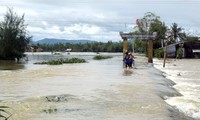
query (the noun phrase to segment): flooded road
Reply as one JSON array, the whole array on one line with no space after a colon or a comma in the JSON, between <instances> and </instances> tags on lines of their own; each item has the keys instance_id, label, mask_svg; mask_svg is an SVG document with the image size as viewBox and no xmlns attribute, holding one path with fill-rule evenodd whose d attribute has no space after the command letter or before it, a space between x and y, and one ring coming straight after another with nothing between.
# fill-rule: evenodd
<instances>
[{"instance_id":1,"label":"flooded road","mask_svg":"<svg viewBox=\"0 0 200 120\"><path fill-rule=\"evenodd\" d=\"M13 70L0 70L0 104L8 106L13 109L8 110L13 113L13 119L18 120L179 120L183 119L185 120L190 119L166 103L164 99L170 96L179 96L180 94L173 88L174 82L168 80L162 76L162 73L155 69L151 64L147 64L147 59L143 56L136 56L136 68L132 70L124 70L122 67L122 54L118 53L101 53L101 54L114 56L110 59L97 61L91 58L97 54L93 53L72 53L69 55L65 54L60 56L55 56L48 53L28 54L29 61L21 68ZM88 63L76 64L68 64L52 66L46 65L34 65L33 63L37 61L41 61L60 57L77 57L86 59Z\"/></svg>"}]
</instances>

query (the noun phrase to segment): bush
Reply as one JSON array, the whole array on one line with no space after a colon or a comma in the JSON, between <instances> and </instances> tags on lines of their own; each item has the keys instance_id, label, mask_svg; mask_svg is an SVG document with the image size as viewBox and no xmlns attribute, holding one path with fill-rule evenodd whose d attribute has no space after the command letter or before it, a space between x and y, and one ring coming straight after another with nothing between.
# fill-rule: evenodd
<instances>
[{"instance_id":1,"label":"bush","mask_svg":"<svg viewBox=\"0 0 200 120\"><path fill-rule=\"evenodd\" d=\"M183 56L183 51L180 47L177 51L176 58L181 59Z\"/></svg>"},{"instance_id":2,"label":"bush","mask_svg":"<svg viewBox=\"0 0 200 120\"><path fill-rule=\"evenodd\" d=\"M60 60L51 60L46 63L49 65L61 65L63 62Z\"/></svg>"},{"instance_id":3,"label":"bush","mask_svg":"<svg viewBox=\"0 0 200 120\"><path fill-rule=\"evenodd\" d=\"M112 56L108 56L96 55L98 56L94 56L93 59L95 60L99 60L112 58Z\"/></svg>"},{"instance_id":4,"label":"bush","mask_svg":"<svg viewBox=\"0 0 200 120\"><path fill-rule=\"evenodd\" d=\"M154 52L154 56L158 58L163 58L164 56L164 50L162 49L156 49Z\"/></svg>"}]
</instances>

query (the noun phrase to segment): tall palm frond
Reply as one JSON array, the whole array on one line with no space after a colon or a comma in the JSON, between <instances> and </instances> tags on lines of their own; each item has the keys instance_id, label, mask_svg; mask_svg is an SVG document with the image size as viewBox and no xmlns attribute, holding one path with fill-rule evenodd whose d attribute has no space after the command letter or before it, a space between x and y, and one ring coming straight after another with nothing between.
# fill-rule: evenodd
<instances>
[{"instance_id":1,"label":"tall palm frond","mask_svg":"<svg viewBox=\"0 0 200 120\"><path fill-rule=\"evenodd\" d=\"M173 35L174 42L184 41L186 37L186 34L183 32L181 31L185 30L181 27L180 26L179 28L177 23L173 23L171 27Z\"/></svg>"}]
</instances>

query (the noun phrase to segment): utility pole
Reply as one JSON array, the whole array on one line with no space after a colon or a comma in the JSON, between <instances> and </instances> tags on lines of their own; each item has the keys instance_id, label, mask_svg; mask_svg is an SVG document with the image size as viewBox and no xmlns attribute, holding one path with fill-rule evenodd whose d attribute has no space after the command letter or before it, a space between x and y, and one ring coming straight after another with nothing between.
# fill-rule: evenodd
<instances>
[{"instance_id":1,"label":"utility pole","mask_svg":"<svg viewBox=\"0 0 200 120\"><path fill-rule=\"evenodd\" d=\"M168 42L170 38L172 35L172 33L170 29L168 29L166 33L166 37L167 36L165 45L164 50L164 56L163 67L164 69L165 65L167 57L167 50Z\"/></svg>"},{"instance_id":2,"label":"utility pole","mask_svg":"<svg viewBox=\"0 0 200 120\"><path fill-rule=\"evenodd\" d=\"M167 37L166 42L164 49L164 56L163 67L165 67L166 60L167 56L167 49L168 41L169 37L168 39Z\"/></svg>"}]
</instances>

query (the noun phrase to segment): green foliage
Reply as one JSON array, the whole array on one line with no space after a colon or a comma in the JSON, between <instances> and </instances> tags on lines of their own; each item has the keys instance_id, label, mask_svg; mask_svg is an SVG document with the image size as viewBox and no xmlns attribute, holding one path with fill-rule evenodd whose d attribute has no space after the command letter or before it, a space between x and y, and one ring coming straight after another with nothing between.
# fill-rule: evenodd
<instances>
[{"instance_id":1,"label":"green foliage","mask_svg":"<svg viewBox=\"0 0 200 120\"><path fill-rule=\"evenodd\" d=\"M156 49L154 52L155 57L159 58L163 58L164 56L164 50L162 49Z\"/></svg>"},{"instance_id":2,"label":"green foliage","mask_svg":"<svg viewBox=\"0 0 200 120\"><path fill-rule=\"evenodd\" d=\"M183 56L183 52L182 48L179 48L177 51L176 58L181 59Z\"/></svg>"},{"instance_id":3,"label":"green foliage","mask_svg":"<svg viewBox=\"0 0 200 120\"><path fill-rule=\"evenodd\" d=\"M24 24L24 15L21 16L21 17L16 14L13 10L8 8L8 10L5 15L4 17L4 21L0 22L0 59L9 60L13 60L16 58L18 59L23 57L24 55L25 50L26 46L29 42L31 38L28 34L26 29L27 25Z\"/></svg>"},{"instance_id":4,"label":"green foliage","mask_svg":"<svg viewBox=\"0 0 200 120\"><path fill-rule=\"evenodd\" d=\"M152 34L153 32L157 32L157 36L154 42L154 46L153 44L154 49L160 48L161 46L161 41L166 38L165 37L166 28L165 23L164 23L159 20L154 21L152 24L151 22L151 26L149 32L150 33Z\"/></svg>"},{"instance_id":5,"label":"green foliage","mask_svg":"<svg viewBox=\"0 0 200 120\"><path fill-rule=\"evenodd\" d=\"M186 41L198 41L199 40L198 36L187 36L186 39Z\"/></svg>"},{"instance_id":6,"label":"green foliage","mask_svg":"<svg viewBox=\"0 0 200 120\"><path fill-rule=\"evenodd\" d=\"M148 26L146 26L150 28L148 30L147 28L145 29L141 28L143 27L143 25L141 22L138 26L138 31L136 31L137 33L144 34L152 34L153 32L157 32L157 36L155 40L153 45L154 49L160 48L161 46L161 40L165 38L165 36L166 28L165 23L160 20L160 17L153 13L149 12L147 12L142 19L142 20L146 21Z\"/></svg>"},{"instance_id":7,"label":"green foliage","mask_svg":"<svg viewBox=\"0 0 200 120\"><path fill-rule=\"evenodd\" d=\"M9 107L5 106L0 106L0 120L7 120L13 115L6 109L9 109Z\"/></svg>"},{"instance_id":8,"label":"green foliage","mask_svg":"<svg viewBox=\"0 0 200 120\"><path fill-rule=\"evenodd\" d=\"M46 64L51 65L59 65L69 63L84 63L87 61L85 59L75 58L70 58L72 59L67 58L63 59L63 58L55 60L50 60L46 62L45 61L41 62L37 62L33 64L38 64L42 65Z\"/></svg>"},{"instance_id":9,"label":"green foliage","mask_svg":"<svg viewBox=\"0 0 200 120\"><path fill-rule=\"evenodd\" d=\"M56 113L58 110L55 108L51 108L47 109L45 109L42 111L48 114Z\"/></svg>"},{"instance_id":10,"label":"green foliage","mask_svg":"<svg viewBox=\"0 0 200 120\"><path fill-rule=\"evenodd\" d=\"M145 34L150 33L148 29L146 28L149 27L151 27L151 24L156 22L159 21L160 21L160 17L155 14L151 12L147 12L146 14L145 12L143 19L142 17L142 21L145 21L147 23L147 27L145 27L144 26L142 22L140 23L139 23L138 27L138 31L137 32L141 34Z\"/></svg>"},{"instance_id":11,"label":"green foliage","mask_svg":"<svg viewBox=\"0 0 200 120\"><path fill-rule=\"evenodd\" d=\"M179 42L177 40L179 37L180 41L184 41L186 38L186 34L183 32L181 31L185 30L181 27L180 26L179 28L177 23L173 23L171 27L173 35L174 42Z\"/></svg>"},{"instance_id":12,"label":"green foliage","mask_svg":"<svg viewBox=\"0 0 200 120\"><path fill-rule=\"evenodd\" d=\"M49 65L61 65L62 63L62 61L60 60L50 60L46 63Z\"/></svg>"},{"instance_id":13,"label":"green foliage","mask_svg":"<svg viewBox=\"0 0 200 120\"><path fill-rule=\"evenodd\" d=\"M98 56L94 56L93 59L95 60L99 60L112 58L112 56L108 56L96 55Z\"/></svg>"},{"instance_id":14,"label":"green foliage","mask_svg":"<svg viewBox=\"0 0 200 120\"><path fill-rule=\"evenodd\" d=\"M146 42L144 41L138 40L140 39L135 39L134 44L135 53L136 52L141 53L145 53L146 51Z\"/></svg>"}]
</instances>

